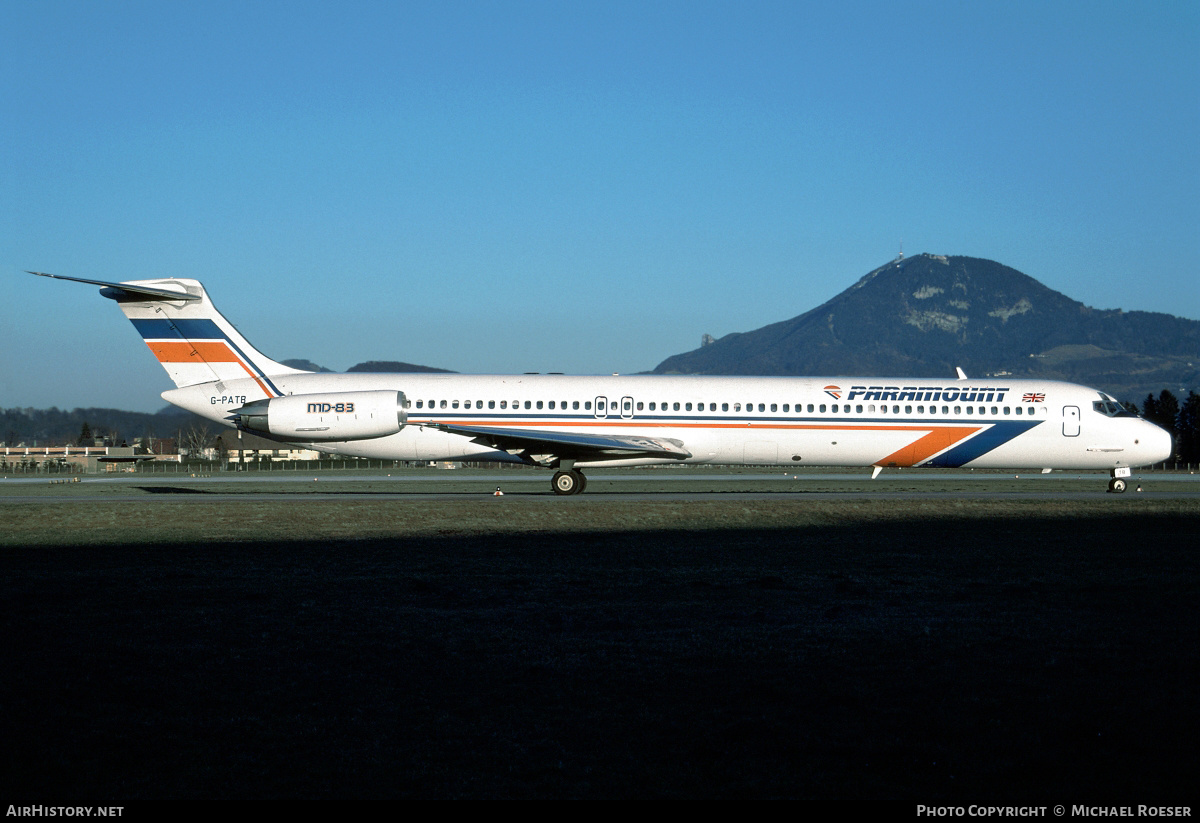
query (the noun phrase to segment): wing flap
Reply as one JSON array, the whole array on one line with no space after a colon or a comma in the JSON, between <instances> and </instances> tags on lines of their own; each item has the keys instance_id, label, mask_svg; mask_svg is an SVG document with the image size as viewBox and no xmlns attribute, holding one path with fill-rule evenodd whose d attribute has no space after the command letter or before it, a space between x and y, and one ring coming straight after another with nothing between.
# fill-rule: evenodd
<instances>
[{"instance_id":1,"label":"wing flap","mask_svg":"<svg viewBox=\"0 0 1200 823\"><path fill-rule=\"evenodd\" d=\"M550 431L436 423L428 425L443 431L471 437L475 442L502 450L529 455L548 455L575 460L590 459L650 457L684 460L693 456L683 446L682 441L666 438L652 438L639 436Z\"/></svg>"}]
</instances>

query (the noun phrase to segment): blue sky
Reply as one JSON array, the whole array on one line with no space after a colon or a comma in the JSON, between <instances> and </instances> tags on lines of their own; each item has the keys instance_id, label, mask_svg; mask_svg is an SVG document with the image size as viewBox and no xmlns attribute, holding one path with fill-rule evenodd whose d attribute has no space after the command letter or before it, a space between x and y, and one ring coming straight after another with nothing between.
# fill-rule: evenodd
<instances>
[{"instance_id":1,"label":"blue sky","mask_svg":"<svg viewBox=\"0 0 1200 823\"><path fill-rule=\"evenodd\" d=\"M1199 319L1200 173L1200 5L1193 2L489 3L0 2L0 273L7 297L0 326L0 406L162 408L166 377L118 310L90 287L30 277L23 268L112 281L183 275L203 280L218 306L256 346L275 358L305 357L339 371L368 359L401 360L471 372L635 372L699 345L701 335L745 331L800 314L832 297L899 251L968 255L999 260L1092 307L1160 311Z\"/></svg>"}]
</instances>

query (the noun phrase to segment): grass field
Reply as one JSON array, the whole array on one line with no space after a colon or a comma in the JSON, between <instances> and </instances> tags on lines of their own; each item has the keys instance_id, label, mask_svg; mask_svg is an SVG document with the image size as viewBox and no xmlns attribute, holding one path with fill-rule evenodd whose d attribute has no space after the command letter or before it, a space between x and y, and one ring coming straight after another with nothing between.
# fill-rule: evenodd
<instances>
[{"instance_id":1,"label":"grass field","mask_svg":"<svg viewBox=\"0 0 1200 823\"><path fill-rule=\"evenodd\" d=\"M1200 567L1195 548L1200 502L1166 496L1098 496L1088 500L829 500L791 493L756 500L606 502L593 479L582 498L513 494L503 498L314 500L291 484L288 501L206 500L203 483L183 504L146 491L144 500L0 501L0 593L7 638L0 649L4 795L14 803L121 803L143 798L368 797L817 797L891 800L909 814L913 803L1188 803L1195 794Z\"/></svg>"}]
</instances>

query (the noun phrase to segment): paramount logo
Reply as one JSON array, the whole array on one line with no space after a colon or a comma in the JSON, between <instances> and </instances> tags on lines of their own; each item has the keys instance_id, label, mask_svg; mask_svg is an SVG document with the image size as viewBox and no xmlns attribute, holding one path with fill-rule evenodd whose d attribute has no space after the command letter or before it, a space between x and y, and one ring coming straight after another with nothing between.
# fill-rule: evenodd
<instances>
[{"instance_id":1,"label":"paramount logo","mask_svg":"<svg viewBox=\"0 0 1200 823\"><path fill-rule=\"evenodd\" d=\"M851 386L847 400L903 401L962 402L1003 402L1006 393L1011 390L1007 387L962 387L910 386L906 387L886 386ZM838 387L826 387L827 394L829 389Z\"/></svg>"}]
</instances>

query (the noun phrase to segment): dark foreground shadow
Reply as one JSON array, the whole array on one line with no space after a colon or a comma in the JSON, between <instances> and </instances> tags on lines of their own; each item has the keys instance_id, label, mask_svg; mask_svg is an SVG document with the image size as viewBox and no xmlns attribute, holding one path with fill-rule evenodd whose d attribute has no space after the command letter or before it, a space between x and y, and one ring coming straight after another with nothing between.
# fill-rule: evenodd
<instances>
[{"instance_id":1,"label":"dark foreground shadow","mask_svg":"<svg viewBox=\"0 0 1200 823\"><path fill-rule=\"evenodd\" d=\"M929 803L1175 803L1193 796L1196 762L1200 564L1187 536L1197 533L1195 517L1113 518L1102 521L946 522L893 531L855 527L480 538L7 549L0 591L6 637L0 652L4 795L16 802L127 802L140 798L381 797L831 797Z\"/></svg>"}]
</instances>

